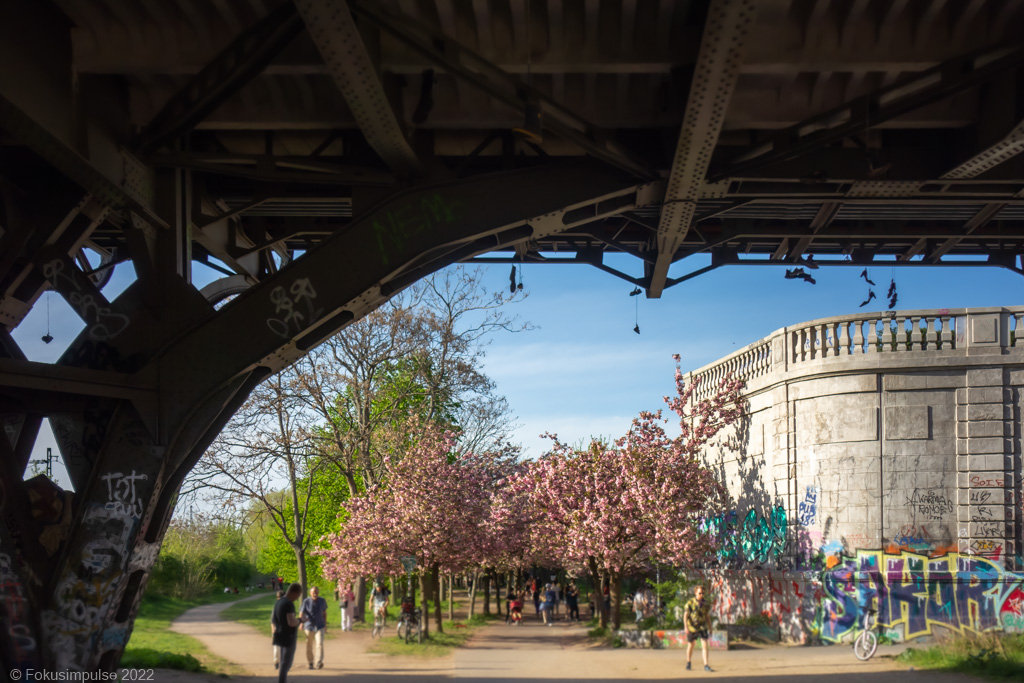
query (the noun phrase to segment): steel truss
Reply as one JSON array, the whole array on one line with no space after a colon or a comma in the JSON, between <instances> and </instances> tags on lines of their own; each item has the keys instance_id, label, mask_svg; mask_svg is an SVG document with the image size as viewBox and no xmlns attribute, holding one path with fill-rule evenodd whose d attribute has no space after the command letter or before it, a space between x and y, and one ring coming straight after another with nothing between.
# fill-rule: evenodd
<instances>
[{"instance_id":1,"label":"steel truss","mask_svg":"<svg viewBox=\"0 0 1024 683\"><path fill-rule=\"evenodd\" d=\"M863 1L838 11L828 1L714 0L707 3L585 3L577 18L566 3L511 1L509 18L491 12L491 3L399 3L400 13L365 0L281 3L269 11L252 2L59 0L0 7L0 61L21 66L0 72L0 413L8 439L0 439L0 667L115 669L184 477L254 386L425 275L455 262L584 264L645 289L650 297L724 265L815 265L994 266L1021 272L1024 249L1024 7L1000 0L973 2L967 14L940 0L896 4L874 19ZM55 365L29 362L10 335L45 291L66 300L85 328ZM22 475L43 418L49 418L75 488L73 495ZM138 281L111 301L102 292L115 264L131 261ZM225 275L200 291L190 277L193 262L206 263ZM607 261L608 253L635 257L644 274L633 276ZM702 254L710 259L672 276L673 265Z\"/></svg>"}]
</instances>

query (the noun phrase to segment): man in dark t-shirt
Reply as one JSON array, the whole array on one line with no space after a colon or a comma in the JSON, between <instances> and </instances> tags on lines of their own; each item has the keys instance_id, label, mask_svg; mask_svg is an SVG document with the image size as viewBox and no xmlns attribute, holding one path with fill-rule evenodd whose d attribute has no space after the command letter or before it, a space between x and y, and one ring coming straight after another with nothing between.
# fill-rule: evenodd
<instances>
[{"instance_id":1,"label":"man in dark t-shirt","mask_svg":"<svg viewBox=\"0 0 1024 683\"><path fill-rule=\"evenodd\" d=\"M275 603L272 616L273 636L273 645L280 647L280 661L278 679L278 683L286 683L288 672L292 665L296 649L297 633L301 620L297 618L294 601L302 594L301 584L292 583L284 596Z\"/></svg>"}]
</instances>

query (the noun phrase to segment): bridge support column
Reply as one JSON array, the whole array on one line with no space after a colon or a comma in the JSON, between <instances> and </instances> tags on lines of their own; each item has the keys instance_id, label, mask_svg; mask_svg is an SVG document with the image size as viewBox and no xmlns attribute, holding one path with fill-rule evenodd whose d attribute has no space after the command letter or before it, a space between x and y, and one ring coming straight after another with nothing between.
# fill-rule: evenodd
<instances>
[{"instance_id":1,"label":"bridge support column","mask_svg":"<svg viewBox=\"0 0 1024 683\"><path fill-rule=\"evenodd\" d=\"M1008 568L1013 567L1021 551L1015 531L1018 514L1014 498L1017 453L1014 446L1014 394L1020 392L1012 388L1004 367L982 367L967 369L965 387L956 391L957 507L959 552L1006 562ZM1002 352L1008 345L1008 325L998 312L966 315L965 342L968 355Z\"/></svg>"}]
</instances>

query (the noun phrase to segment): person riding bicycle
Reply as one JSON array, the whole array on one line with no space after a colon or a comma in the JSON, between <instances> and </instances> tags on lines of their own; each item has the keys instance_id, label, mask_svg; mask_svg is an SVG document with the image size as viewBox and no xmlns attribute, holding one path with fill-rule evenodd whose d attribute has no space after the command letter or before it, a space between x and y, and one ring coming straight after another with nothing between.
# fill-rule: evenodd
<instances>
[{"instance_id":1,"label":"person riding bicycle","mask_svg":"<svg viewBox=\"0 0 1024 683\"><path fill-rule=\"evenodd\" d=\"M379 616L382 620L386 622L387 610L389 603L390 592L384 586L382 580L377 580L371 594L371 602L375 618Z\"/></svg>"}]
</instances>

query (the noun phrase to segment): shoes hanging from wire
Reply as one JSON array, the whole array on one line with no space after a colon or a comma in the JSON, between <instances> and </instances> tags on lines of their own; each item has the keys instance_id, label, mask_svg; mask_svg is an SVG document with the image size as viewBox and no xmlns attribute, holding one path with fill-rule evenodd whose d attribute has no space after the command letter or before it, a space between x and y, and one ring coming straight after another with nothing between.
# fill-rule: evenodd
<instances>
[{"instance_id":1,"label":"shoes hanging from wire","mask_svg":"<svg viewBox=\"0 0 1024 683\"><path fill-rule=\"evenodd\" d=\"M46 305L47 327L47 331L41 338L44 344L48 344L52 342L53 338L50 332L50 290L47 290L46 295Z\"/></svg>"},{"instance_id":2,"label":"shoes hanging from wire","mask_svg":"<svg viewBox=\"0 0 1024 683\"><path fill-rule=\"evenodd\" d=\"M787 269L785 275L785 279L801 279L813 285L816 284L816 280L808 273L801 268L797 268L793 269Z\"/></svg>"}]
</instances>

